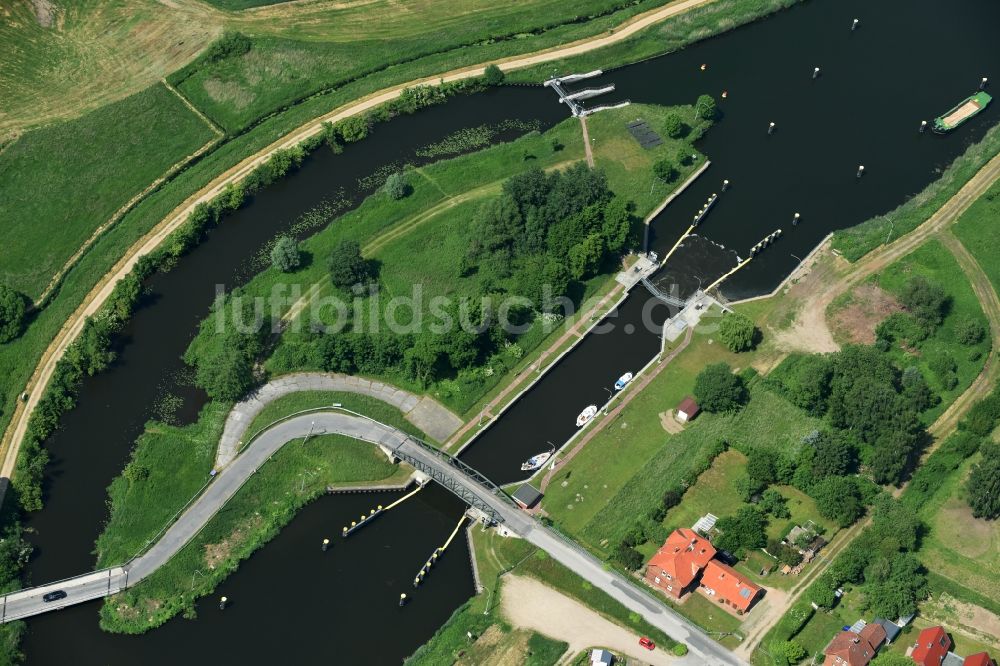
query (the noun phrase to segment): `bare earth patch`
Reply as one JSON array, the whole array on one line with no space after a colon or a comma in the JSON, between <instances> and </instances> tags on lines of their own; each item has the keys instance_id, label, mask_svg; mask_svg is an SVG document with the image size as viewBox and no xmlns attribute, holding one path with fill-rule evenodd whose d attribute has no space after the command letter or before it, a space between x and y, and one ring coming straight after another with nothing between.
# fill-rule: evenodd
<instances>
[{"instance_id":1,"label":"bare earth patch","mask_svg":"<svg viewBox=\"0 0 1000 666\"><path fill-rule=\"evenodd\" d=\"M892 314L904 310L892 295L873 284L866 283L858 286L851 291L849 301L846 305L828 313L834 337L844 342L869 345L875 342L875 329L879 323Z\"/></svg>"},{"instance_id":2,"label":"bare earth patch","mask_svg":"<svg viewBox=\"0 0 1000 666\"><path fill-rule=\"evenodd\" d=\"M959 631L974 639L1000 648L1000 617L993 613L979 606L961 601L944 592L921 605L921 614L932 620L938 620L945 624L951 629Z\"/></svg>"},{"instance_id":3,"label":"bare earth patch","mask_svg":"<svg viewBox=\"0 0 1000 666\"><path fill-rule=\"evenodd\" d=\"M242 543L251 531L261 523L262 519L258 513L253 516L235 529L231 535L219 543L205 545L205 562L209 569L214 569L230 557L234 549Z\"/></svg>"},{"instance_id":4,"label":"bare earth patch","mask_svg":"<svg viewBox=\"0 0 1000 666\"><path fill-rule=\"evenodd\" d=\"M661 425L665 431L672 434L676 434L683 431L683 425L676 420L674 416L674 410L671 409L659 414L660 421Z\"/></svg>"},{"instance_id":5,"label":"bare earth patch","mask_svg":"<svg viewBox=\"0 0 1000 666\"><path fill-rule=\"evenodd\" d=\"M528 643L531 633L526 631L514 631L507 634L503 633L497 625L491 625L455 663L460 666L519 666L526 662L528 654Z\"/></svg>"}]
</instances>

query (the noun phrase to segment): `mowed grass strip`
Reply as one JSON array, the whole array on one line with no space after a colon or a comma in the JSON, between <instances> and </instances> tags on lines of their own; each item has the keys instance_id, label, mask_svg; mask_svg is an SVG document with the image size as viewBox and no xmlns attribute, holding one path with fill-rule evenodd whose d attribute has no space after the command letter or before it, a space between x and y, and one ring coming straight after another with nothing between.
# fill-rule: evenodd
<instances>
[{"instance_id":1,"label":"mowed grass strip","mask_svg":"<svg viewBox=\"0 0 1000 666\"><path fill-rule=\"evenodd\" d=\"M953 227L954 232L977 261L990 280L995 290L1000 292L1000 222L1000 183L995 183L986 193L974 202Z\"/></svg>"},{"instance_id":2,"label":"mowed grass strip","mask_svg":"<svg viewBox=\"0 0 1000 666\"><path fill-rule=\"evenodd\" d=\"M215 137L209 127L161 84L72 121L26 133L0 153L0 220L0 281L36 299L52 278L80 246L125 203L176 164Z\"/></svg>"}]
</instances>

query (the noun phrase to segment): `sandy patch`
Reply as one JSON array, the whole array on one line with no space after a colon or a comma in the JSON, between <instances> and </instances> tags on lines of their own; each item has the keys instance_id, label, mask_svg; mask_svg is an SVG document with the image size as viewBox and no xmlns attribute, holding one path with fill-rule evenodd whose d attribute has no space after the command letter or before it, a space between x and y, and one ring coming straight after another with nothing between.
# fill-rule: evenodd
<instances>
[{"instance_id":1,"label":"sandy patch","mask_svg":"<svg viewBox=\"0 0 1000 666\"><path fill-rule=\"evenodd\" d=\"M981 642L987 643L996 647L1000 647L1000 616L979 606L959 601L945 592L921 605L920 611L923 616L932 621L939 621L950 629L958 631Z\"/></svg>"},{"instance_id":2,"label":"sandy patch","mask_svg":"<svg viewBox=\"0 0 1000 666\"><path fill-rule=\"evenodd\" d=\"M683 425L677 421L674 415L674 410L671 409L659 414L660 422L663 429L669 433L673 434L677 434L683 431Z\"/></svg>"},{"instance_id":3,"label":"sandy patch","mask_svg":"<svg viewBox=\"0 0 1000 666\"><path fill-rule=\"evenodd\" d=\"M463 651L455 663L459 666L519 666L527 661L530 632L522 631L516 631L506 634L496 625L492 625L473 643L467 651Z\"/></svg>"},{"instance_id":4,"label":"sandy patch","mask_svg":"<svg viewBox=\"0 0 1000 666\"><path fill-rule=\"evenodd\" d=\"M36 17L40 26L47 28L52 27L55 21L57 11L57 7L49 0L30 0Z\"/></svg>"},{"instance_id":5,"label":"sandy patch","mask_svg":"<svg viewBox=\"0 0 1000 666\"><path fill-rule=\"evenodd\" d=\"M904 309L892 295L873 284L863 284L850 291L850 302L828 314L835 338L851 343L869 345L875 342L875 328L888 316Z\"/></svg>"}]
</instances>

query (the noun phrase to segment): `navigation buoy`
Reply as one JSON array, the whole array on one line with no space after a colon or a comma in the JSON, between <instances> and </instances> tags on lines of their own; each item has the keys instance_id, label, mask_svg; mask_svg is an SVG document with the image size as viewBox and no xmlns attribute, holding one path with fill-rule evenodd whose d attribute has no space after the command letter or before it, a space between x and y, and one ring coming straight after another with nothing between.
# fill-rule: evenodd
<instances>
[{"instance_id":1,"label":"navigation buoy","mask_svg":"<svg viewBox=\"0 0 1000 666\"><path fill-rule=\"evenodd\" d=\"M700 69L701 71L705 71L707 68L707 64L704 63L700 65Z\"/></svg>"},{"instance_id":2,"label":"navigation buoy","mask_svg":"<svg viewBox=\"0 0 1000 666\"><path fill-rule=\"evenodd\" d=\"M923 133L926 129L927 125L928 124L926 120L922 120L921 122L919 131Z\"/></svg>"},{"instance_id":3,"label":"navigation buoy","mask_svg":"<svg viewBox=\"0 0 1000 666\"><path fill-rule=\"evenodd\" d=\"M729 185L729 180L725 179L723 182L722 186L722 190L723 192L727 190Z\"/></svg>"},{"instance_id":4,"label":"navigation buoy","mask_svg":"<svg viewBox=\"0 0 1000 666\"><path fill-rule=\"evenodd\" d=\"M328 549L330 541L329 538L324 538L322 542L321 550L325 553Z\"/></svg>"},{"instance_id":5,"label":"navigation buoy","mask_svg":"<svg viewBox=\"0 0 1000 666\"><path fill-rule=\"evenodd\" d=\"M865 169L864 165L859 165L858 170L856 176L857 178L861 178L863 174Z\"/></svg>"},{"instance_id":6,"label":"navigation buoy","mask_svg":"<svg viewBox=\"0 0 1000 666\"><path fill-rule=\"evenodd\" d=\"M986 86L988 82L988 78L987 77L983 77L979 86L980 90L984 89Z\"/></svg>"},{"instance_id":7,"label":"navigation buoy","mask_svg":"<svg viewBox=\"0 0 1000 666\"><path fill-rule=\"evenodd\" d=\"M222 596L220 600L220 602L219 606L220 610L224 610L226 608L227 602L228 600L226 596Z\"/></svg>"},{"instance_id":8,"label":"navigation buoy","mask_svg":"<svg viewBox=\"0 0 1000 666\"><path fill-rule=\"evenodd\" d=\"M815 66L812 76L813 79L815 79L819 76L820 72L820 68Z\"/></svg>"},{"instance_id":9,"label":"navigation buoy","mask_svg":"<svg viewBox=\"0 0 1000 666\"><path fill-rule=\"evenodd\" d=\"M798 224L798 223L800 219L800 213L796 212L793 217L793 226Z\"/></svg>"},{"instance_id":10,"label":"navigation buoy","mask_svg":"<svg viewBox=\"0 0 1000 666\"><path fill-rule=\"evenodd\" d=\"M723 92L722 90L721 97L722 99L726 99L728 95L728 92L724 90Z\"/></svg>"},{"instance_id":11,"label":"navigation buoy","mask_svg":"<svg viewBox=\"0 0 1000 666\"><path fill-rule=\"evenodd\" d=\"M859 19L855 18L856 19L853 19L851 30L854 31L858 27L859 23Z\"/></svg>"},{"instance_id":12,"label":"navigation buoy","mask_svg":"<svg viewBox=\"0 0 1000 666\"><path fill-rule=\"evenodd\" d=\"M407 600L407 596L404 592L400 594L399 602L399 606L402 607L404 606Z\"/></svg>"},{"instance_id":13,"label":"navigation buoy","mask_svg":"<svg viewBox=\"0 0 1000 666\"><path fill-rule=\"evenodd\" d=\"M768 129L768 134L773 134L773 133L775 129L776 125L774 122L770 122Z\"/></svg>"}]
</instances>

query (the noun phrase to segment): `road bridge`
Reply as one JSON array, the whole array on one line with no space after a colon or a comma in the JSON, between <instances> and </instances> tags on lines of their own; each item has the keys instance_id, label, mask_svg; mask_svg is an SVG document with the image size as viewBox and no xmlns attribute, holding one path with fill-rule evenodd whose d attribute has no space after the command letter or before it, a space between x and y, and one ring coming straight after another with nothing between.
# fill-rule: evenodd
<instances>
[{"instance_id":1,"label":"road bridge","mask_svg":"<svg viewBox=\"0 0 1000 666\"><path fill-rule=\"evenodd\" d=\"M285 444L294 445L302 438L319 434L337 434L369 442L378 446L389 455L408 462L438 481L452 492L515 534L525 539L672 637L687 644L690 652L685 661L692 664L741 665L742 661L659 600L617 572L606 570L605 564L579 546L520 510L506 493L466 464L406 433L358 414L341 409L300 415L281 422L264 432L209 483L147 550L124 565L5 595L0 603L3 623L107 596L133 586L152 574L192 540L249 478ZM42 595L56 590L66 592L66 598L46 603Z\"/></svg>"}]
</instances>

